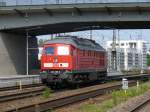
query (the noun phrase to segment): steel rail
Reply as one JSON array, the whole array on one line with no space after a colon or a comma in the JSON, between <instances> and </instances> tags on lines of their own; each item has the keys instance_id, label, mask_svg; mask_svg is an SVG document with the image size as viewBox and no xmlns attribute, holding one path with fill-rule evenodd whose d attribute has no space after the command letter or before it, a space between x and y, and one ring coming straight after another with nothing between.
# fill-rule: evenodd
<instances>
[{"instance_id":1,"label":"steel rail","mask_svg":"<svg viewBox=\"0 0 150 112\"><path fill-rule=\"evenodd\" d=\"M116 90L120 89L121 85L121 82L120 84L112 85L108 87L100 88L98 88L98 89L86 92L80 93L73 95L68 96L61 98L53 100L42 102L37 104L33 104L28 106L22 107L15 109L7 110L6 112L18 111L19 112L43 112L48 110L53 109L59 108L65 106L69 104L71 104L84 100L98 96L103 95L108 92L113 91L111 90ZM133 81L129 83L130 86L135 85L135 81Z\"/></svg>"},{"instance_id":2,"label":"steel rail","mask_svg":"<svg viewBox=\"0 0 150 112\"><path fill-rule=\"evenodd\" d=\"M35 96L40 95L43 91L45 87L44 86L40 86L42 87L34 88L34 87L24 91L25 90L22 90L18 91L20 90L13 92L13 91L7 94L1 94L0 97L0 103L5 102L12 101L13 100L17 100L21 98L21 99ZM4 93L6 93L5 91Z\"/></svg>"},{"instance_id":3,"label":"steel rail","mask_svg":"<svg viewBox=\"0 0 150 112\"><path fill-rule=\"evenodd\" d=\"M140 109L142 108L149 103L150 103L150 96L149 98L144 101L143 101L139 104L129 111L130 112L136 112Z\"/></svg>"},{"instance_id":4,"label":"steel rail","mask_svg":"<svg viewBox=\"0 0 150 112\"><path fill-rule=\"evenodd\" d=\"M16 90L19 89L19 84L18 86L4 87L0 87L0 92L12 90ZM22 89L33 87L43 86L44 85L40 83L38 84L34 84L22 85Z\"/></svg>"}]
</instances>

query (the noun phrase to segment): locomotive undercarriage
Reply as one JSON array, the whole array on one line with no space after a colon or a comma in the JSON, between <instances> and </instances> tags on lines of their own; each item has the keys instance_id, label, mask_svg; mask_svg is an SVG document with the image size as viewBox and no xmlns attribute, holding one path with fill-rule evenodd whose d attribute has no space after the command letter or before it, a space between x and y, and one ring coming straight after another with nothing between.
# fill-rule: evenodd
<instances>
[{"instance_id":1,"label":"locomotive undercarriage","mask_svg":"<svg viewBox=\"0 0 150 112\"><path fill-rule=\"evenodd\" d=\"M85 83L97 80L104 80L106 78L107 74L107 72L105 71L91 71L87 72L86 70L86 72L82 71L83 72L79 71L67 71L63 70L59 71L55 70L56 71L46 71L41 74L41 76L42 82L47 84L51 86L61 85L65 84L69 85L67 84L78 84Z\"/></svg>"}]
</instances>

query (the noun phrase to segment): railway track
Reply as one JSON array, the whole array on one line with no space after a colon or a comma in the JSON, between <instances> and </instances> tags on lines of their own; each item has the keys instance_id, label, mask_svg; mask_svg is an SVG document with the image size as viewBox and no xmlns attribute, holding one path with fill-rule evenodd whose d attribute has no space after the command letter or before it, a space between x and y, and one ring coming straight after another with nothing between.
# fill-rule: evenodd
<instances>
[{"instance_id":1,"label":"railway track","mask_svg":"<svg viewBox=\"0 0 150 112\"><path fill-rule=\"evenodd\" d=\"M130 112L139 112L139 110L141 110L146 106L149 104L150 104L150 97L148 98L144 101L143 100L140 104L139 102L139 105L138 105L129 111Z\"/></svg>"},{"instance_id":2,"label":"railway track","mask_svg":"<svg viewBox=\"0 0 150 112\"><path fill-rule=\"evenodd\" d=\"M37 104L33 104L20 107L17 108L17 109L17 111L21 112L42 112L52 109L56 109L57 107L57 109L64 106L75 103L91 98L106 94L107 93L113 91L111 90L116 90L120 89L121 85L121 82L116 82L116 83L108 85L104 84L106 85L104 87L100 86L99 88L99 86L95 87L94 86L90 89L84 88L84 91L83 91L79 89L78 92L73 94L58 98L45 101L38 102ZM135 85L135 81L130 81L129 84L131 86ZM16 111L16 110L16 109L10 109L5 112L9 112Z\"/></svg>"},{"instance_id":3,"label":"railway track","mask_svg":"<svg viewBox=\"0 0 150 112\"><path fill-rule=\"evenodd\" d=\"M40 95L43 91L45 87L46 86L40 85L31 85L30 87L24 86L26 87L21 90L17 89L16 90L12 90L12 87L10 91L10 87L9 90L7 88L4 92L4 88L0 93L0 103L9 101L21 99L30 97Z\"/></svg>"},{"instance_id":4,"label":"railway track","mask_svg":"<svg viewBox=\"0 0 150 112\"><path fill-rule=\"evenodd\" d=\"M19 84L18 86L4 87L0 88L0 92L12 90L16 90L19 89ZM23 90L24 89L32 87L44 86L42 85L44 84L40 83L38 84L32 84L26 85L22 85Z\"/></svg>"}]
</instances>

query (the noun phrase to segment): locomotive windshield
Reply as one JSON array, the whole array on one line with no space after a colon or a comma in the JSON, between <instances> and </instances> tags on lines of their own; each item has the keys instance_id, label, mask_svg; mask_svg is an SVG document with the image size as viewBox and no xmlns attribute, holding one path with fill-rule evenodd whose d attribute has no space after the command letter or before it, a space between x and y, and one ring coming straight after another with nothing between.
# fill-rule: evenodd
<instances>
[{"instance_id":1,"label":"locomotive windshield","mask_svg":"<svg viewBox=\"0 0 150 112\"><path fill-rule=\"evenodd\" d=\"M50 55L54 54L54 47L46 47L45 50L45 54Z\"/></svg>"}]
</instances>

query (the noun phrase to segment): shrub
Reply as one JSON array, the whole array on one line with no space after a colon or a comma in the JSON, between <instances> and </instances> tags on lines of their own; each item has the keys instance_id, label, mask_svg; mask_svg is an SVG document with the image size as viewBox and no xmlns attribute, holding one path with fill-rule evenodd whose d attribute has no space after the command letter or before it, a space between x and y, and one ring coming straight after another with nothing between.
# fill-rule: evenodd
<instances>
[{"instance_id":1,"label":"shrub","mask_svg":"<svg viewBox=\"0 0 150 112\"><path fill-rule=\"evenodd\" d=\"M52 90L50 88L46 87L42 93L42 96L45 98L49 98L52 92Z\"/></svg>"}]
</instances>

